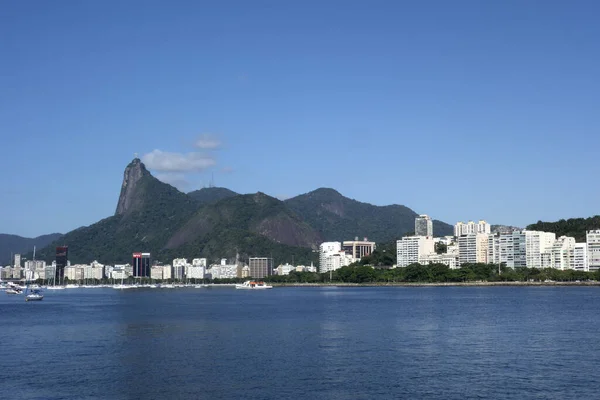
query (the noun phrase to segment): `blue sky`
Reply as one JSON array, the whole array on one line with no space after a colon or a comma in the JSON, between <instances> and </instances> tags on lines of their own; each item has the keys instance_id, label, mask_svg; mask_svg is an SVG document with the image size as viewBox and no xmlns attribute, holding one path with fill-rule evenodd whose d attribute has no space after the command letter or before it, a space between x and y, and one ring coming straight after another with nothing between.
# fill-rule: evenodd
<instances>
[{"instance_id":1,"label":"blue sky","mask_svg":"<svg viewBox=\"0 0 600 400\"><path fill-rule=\"evenodd\" d=\"M32 236L86 226L114 213L124 168L137 152L156 175L186 191L206 186L214 173L215 184L243 193L261 191L283 198L330 186L349 197L379 205L402 204L447 222L484 218L490 222L523 226L535 221L598 215L598 157L600 117L600 26L597 22L600 3L593 1L213 1L129 1L43 1L5 2L0 13L0 126L2 163L0 207L0 232Z\"/></svg>"}]
</instances>

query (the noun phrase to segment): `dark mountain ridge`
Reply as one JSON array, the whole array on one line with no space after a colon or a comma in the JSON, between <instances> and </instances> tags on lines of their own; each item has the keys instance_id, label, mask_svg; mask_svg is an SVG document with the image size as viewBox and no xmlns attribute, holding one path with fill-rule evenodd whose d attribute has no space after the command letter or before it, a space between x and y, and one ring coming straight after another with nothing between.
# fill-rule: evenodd
<instances>
[{"instance_id":1,"label":"dark mountain ridge","mask_svg":"<svg viewBox=\"0 0 600 400\"><path fill-rule=\"evenodd\" d=\"M5 265L12 265L14 260L11 260L11 254L19 253L20 254L28 253L32 252L34 245L38 250L44 247L63 236L61 233L53 233L52 234L42 235L35 238L27 238L16 235L6 234L0 234L0 266Z\"/></svg>"}]
</instances>

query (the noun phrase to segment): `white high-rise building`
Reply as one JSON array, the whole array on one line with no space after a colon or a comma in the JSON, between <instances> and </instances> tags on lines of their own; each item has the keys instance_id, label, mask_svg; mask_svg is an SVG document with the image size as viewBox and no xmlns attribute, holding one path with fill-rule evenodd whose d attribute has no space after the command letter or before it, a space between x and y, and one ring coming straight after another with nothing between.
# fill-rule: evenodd
<instances>
[{"instance_id":1,"label":"white high-rise building","mask_svg":"<svg viewBox=\"0 0 600 400\"><path fill-rule=\"evenodd\" d=\"M491 232L491 225L484 220L479 220L478 223L472 221L468 221L465 225L465 223L461 222L456 223L454 227L454 236L457 237L470 234L485 234L489 235Z\"/></svg>"},{"instance_id":2,"label":"white high-rise building","mask_svg":"<svg viewBox=\"0 0 600 400\"><path fill-rule=\"evenodd\" d=\"M397 241L397 267L405 267L414 263L418 263L420 258L426 255L434 254L434 244L433 237L429 236L407 236Z\"/></svg>"},{"instance_id":3,"label":"white high-rise building","mask_svg":"<svg viewBox=\"0 0 600 400\"><path fill-rule=\"evenodd\" d=\"M320 245L319 268L321 273L336 270L344 266L350 265L354 260L353 256L346 253L342 248L342 244L339 242L325 242Z\"/></svg>"},{"instance_id":4,"label":"white high-rise building","mask_svg":"<svg viewBox=\"0 0 600 400\"><path fill-rule=\"evenodd\" d=\"M13 267L21 267L21 255L19 254L14 254L14 262Z\"/></svg>"},{"instance_id":5,"label":"white high-rise building","mask_svg":"<svg viewBox=\"0 0 600 400\"><path fill-rule=\"evenodd\" d=\"M551 254L553 247L557 235L554 233L538 231L531 231L525 230L521 232L525 233L525 249L526 255L525 266L529 268L536 268L538 269L551 267L553 266L547 262L551 260L550 252Z\"/></svg>"},{"instance_id":6,"label":"white high-rise building","mask_svg":"<svg viewBox=\"0 0 600 400\"><path fill-rule=\"evenodd\" d=\"M194 265L187 267L187 275L186 277L190 279L204 279L205 273L205 267L203 266L192 266Z\"/></svg>"},{"instance_id":7,"label":"white high-rise building","mask_svg":"<svg viewBox=\"0 0 600 400\"><path fill-rule=\"evenodd\" d=\"M163 266L151 266L150 271L150 278L154 280L162 280L163 278Z\"/></svg>"},{"instance_id":8,"label":"white high-rise building","mask_svg":"<svg viewBox=\"0 0 600 400\"><path fill-rule=\"evenodd\" d=\"M575 240L573 237L562 236L556 239L552 247L551 267L556 269L563 270L570 269L574 266L573 256L574 258Z\"/></svg>"},{"instance_id":9,"label":"white high-rise building","mask_svg":"<svg viewBox=\"0 0 600 400\"><path fill-rule=\"evenodd\" d=\"M488 237L488 263L493 263L495 264L502 263L506 266L512 268L526 266L526 238L524 232L514 231L514 232L495 234L490 234Z\"/></svg>"},{"instance_id":10,"label":"white high-rise building","mask_svg":"<svg viewBox=\"0 0 600 400\"><path fill-rule=\"evenodd\" d=\"M600 230L591 230L586 232L587 253L588 269L590 271L594 271L600 269Z\"/></svg>"},{"instance_id":11,"label":"white high-rise building","mask_svg":"<svg viewBox=\"0 0 600 400\"><path fill-rule=\"evenodd\" d=\"M171 265L165 265L162 267L163 269L162 279L165 280L173 279L173 269Z\"/></svg>"},{"instance_id":12,"label":"white high-rise building","mask_svg":"<svg viewBox=\"0 0 600 400\"><path fill-rule=\"evenodd\" d=\"M433 224L431 218L427 215L423 214L415 218L415 236L433 236Z\"/></svg>"},{"instance_id":13,"label":"white high-rise building","mask_svg":"<svg viewBox=\"0 0 600 400\"><path fill-rule=\"evenodd\" d=\"M488 263L488 235L483 233L473 233L471 234L463 235L458 237L459 260L460 264L473 263Z\"/></svg>"},{"instance_id":14,"label":"white high-rise building","mask_svg":"<svg viewBox=\"0 0 600 400\"><path fill-rule=\"evenodd\" d=\"M580 271L589 271L588 265L587 254L587 243L575 243L575 247L573 249L573 255L571 259L572 263L571 268L572 269Z\"/></svg>"}]
</instances>

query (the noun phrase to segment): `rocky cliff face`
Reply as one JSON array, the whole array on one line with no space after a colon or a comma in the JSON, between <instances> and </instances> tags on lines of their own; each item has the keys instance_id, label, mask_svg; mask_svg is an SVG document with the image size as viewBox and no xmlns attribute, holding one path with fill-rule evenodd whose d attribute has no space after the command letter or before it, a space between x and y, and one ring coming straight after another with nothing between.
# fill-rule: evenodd
<instances>
[{"instance_id":1,"label":"rocky cliff face","mask_svg":"<svg viewBox=\"0 0 600 400\"><path fill-rule=\"evenodd\" d=\"M137 183L144 176L149 174L144 165L139 158L136 158L125 168L123 181L115 215L125 215L135 201L134 195Z\"/></svg>"}]
</instances>

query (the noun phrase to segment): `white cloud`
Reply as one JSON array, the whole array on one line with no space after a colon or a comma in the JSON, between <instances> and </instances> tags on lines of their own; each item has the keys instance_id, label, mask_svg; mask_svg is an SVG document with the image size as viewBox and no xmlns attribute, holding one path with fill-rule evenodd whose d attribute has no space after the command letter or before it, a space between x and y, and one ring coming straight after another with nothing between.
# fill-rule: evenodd
<instances>
[{"instance_id":1,"label":"white cloud","mask_svg":"<svg viewBox=\"0 0 600 400\"><path fill-rule=\"evenodd\" d=\"M220 148L222 143L220 139L216 136L212 134L202 134L197 139L194 144L196 148L203 149L216 149Z\"/></svg>"},{"instance_id":2,"label":"white cloud","mask_svg":"<svg viewBox=\"0 0 600 400\"><path fill-rule=\"evenodd\" d=\"M226 174L234 172L234 169L232 167L226 166L221 169L221 171L222 173Z\"/></svg>"},{"instance_id":3,"label":"white cloud","mask_svg":"<svg viewBox=\"0 0 600 400\"><path fill-rule=\"evenodd\" d=\"M199 172L215 165L216 163L215 159L210 155L197 152L185 153L164 152L160 150L156 149L151 152L146 154L141 158L146 167L152 170L167 172Z\"/></svg>"}]
</instances>

